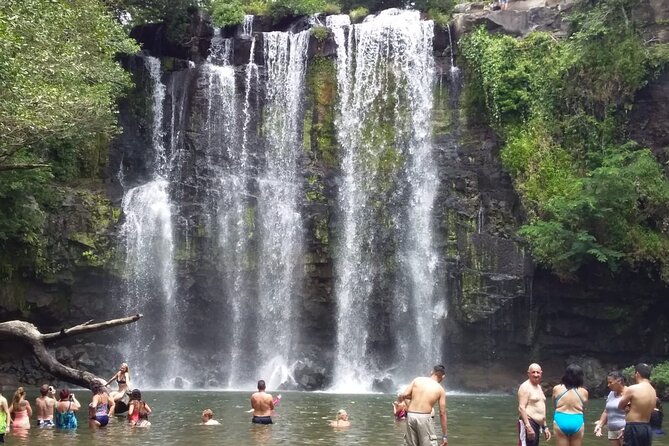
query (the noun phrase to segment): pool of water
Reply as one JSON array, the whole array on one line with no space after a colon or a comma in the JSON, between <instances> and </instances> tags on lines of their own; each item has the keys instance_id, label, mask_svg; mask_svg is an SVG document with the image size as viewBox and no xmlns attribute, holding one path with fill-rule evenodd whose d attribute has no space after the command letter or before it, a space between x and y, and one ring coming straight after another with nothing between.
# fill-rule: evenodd
<instances>
[{"instance_id":1,"label":"pool of water","mask_svg":"<svg viewBox=\"0 0 669 446\"><path fill-rule=\"evenodd\" d=\"M270 426L251 426L248 412L250 392L212 391L144 391L143 396L153 409L150 428L134 428L127 425L123 418L116 418L104 429L89 429L84 412L78 415L80 426L74 433L33 428L23 435L11 433L6 436L7 444L60 445L66 444L130 446L145 445L240 445L245 446L268 445L403 445L404 422L394 422L391 403L394 395L374 394L353 395L320 393L285 392L274 417L275 424ZM517 403L514 396L452 394L448 396L449 444L470 446L517 445L516 434ZM608 446L608 441L592 434L593 425L603 408L604 400L592 400L586 413L587 429L584 446ZM334 429L327 424L341 407L346 409L353 425L346 429ZM201 411L211 407L221 426L199 426ZM90 401L90 392L81 390L76 395L82 403ZM669 446L669 440L665 435L654 440L654 446ZM30 400L33 406L35 395L31 393Z\"/></svg>"}]
</instances>

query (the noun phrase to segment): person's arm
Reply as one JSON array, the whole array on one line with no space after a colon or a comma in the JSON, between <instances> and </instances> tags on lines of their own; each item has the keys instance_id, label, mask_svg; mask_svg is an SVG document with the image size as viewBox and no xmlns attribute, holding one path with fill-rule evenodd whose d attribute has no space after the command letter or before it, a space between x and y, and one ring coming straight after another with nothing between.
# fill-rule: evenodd
<instances>
[{"instance_id":1,"label":"person's arm","mask_svg":"<svg viewBox=\"0 0 669 446\"><path fill-rule=\"evenodd\" d=\"M269 406L271 410L274 410L275 406L272 395L270 393L268 396L269 404Z\"/></svg>"},{"instance_id":2,"label":"person's arm","mask_svg":"<svg viewBox=\"0 0 669 446\"><path fill-rule=\"evenodd\" d=\"M105 384L105 386L107 386L116 378L117 378L119 372L116 372Z\"/></svg>"},{"instance_id":3,"label":"person's arm","mask_svg":"<svg viewBox=\"0 0 669 446\"><path fill-rule=\"evenodd\" d=\"M148 404L144 402L144 407L147 413L150 414L152 413L152 410Z\"/></svg>"},{"instance_id":4,"label":"person's arm","mask_svg":"<svg viewBox=\"0 0 669 446\"><path fill-rule=\"evenodd\" d=\"M132 402L129 406L128 411L128 419L134 412L135 408L135 404L133 403Z\"/></svg>"},{"instance_id":5,"label":"person's arm","mask_svg":"<svg viewBox=\"0 0 669 446\"><path fill-rule=\"evenodd\" d=\"M113 415L114 414L115 402L112 398L108 397L107 399L108 403L108 413Z\"/></svg>"},{"instance_id":6,"label":"person's arm","mask_svg":"<svg viewBox=\"0 0 669 446\"><path fill-rule=\"evenodd\" d=\"M439 401L439 414L441 427L443 435L442 440L441 446L448 444L448 432L447 423L446 400L446 396L445 391L442 391Z\"/></svg>"},{"instance_id":7,"label":"person's arm","mask_svg":"<svg viewBox=\"0 0 669 446\"><path fill-rule=\"evenodd\" d=\"M627 407L631 402L633 395L633 391L632 386L626 388L624 392L618 405L619 410L626 410Z\"/></svg>"},{"instance_id":8,"label":"person's arm","mask_svg":"<svg viewBox=\"0 0 669 446\"><path fill-rule=\"evenodd\" d=\"M403 392L398 395L398 402L399 402L412 399L411 398L412 392L414 384L413 380L405 389Z\"/></svg>"},{"instance_id":9,"label":"person's arm","mask_svg":"<svg viewBox=\"0 0 669 446\"><path fill-rule=\"evenodd\" d=\"M79 401L76 398L74 394L71 394L71 398L72 398L71 402L70 409L74 411L78 411L81 407L81 405Z\"/></svg>"},{"instance_id":10,"label":"person's arm","mask_svg":"<svg viewBox=\"0 0 669 446\"><path fill-rule=\"evenodd\" d=\"M594 434L598 437L602 437L602 427L607 424L608 418L607 414L606 409L604 409L598 421L596 422L594 430Z\"/></svg>"},{"instance_id":11,"label":"person's arm","mask_svg":"<svg viewBox=\"0 0 669 446\"><path fill-rule=\"evenodd\" d=\"M394 416L395 414L396 416L398 411L397 406L397 402L392 402Z\"/></svg>"}]
</instances>

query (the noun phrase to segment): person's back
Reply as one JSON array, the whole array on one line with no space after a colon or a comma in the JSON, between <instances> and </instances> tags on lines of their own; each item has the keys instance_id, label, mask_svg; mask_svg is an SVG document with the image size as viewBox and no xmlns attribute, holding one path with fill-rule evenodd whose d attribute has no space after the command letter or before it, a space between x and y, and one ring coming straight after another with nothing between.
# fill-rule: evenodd
<instances>
[{"instance_id":1,"label":"person's back","mask_svg":"<svg viewBox=\"0 0 669 446\"><path fill-rule=\"evenodd\" d=\"M640 422L649 423L651 415L656 406L656 391L648 381L645 381L629 386L630 403L626 418L626 422Z\"/></svg>"},{"instance_id":2,"label":"person's back","mask_svg":"<svg viewBox=\"0 0 669 446\"><path fill-rule=\"evenodd\" d=\"M274 406L272 397L270 394L263 392L255 392L251 397L251 405L253 409L253 416L270 416Z\"/></svg>"},{"instance_id":3,"label":"person's back","mask_svg":"<svg viewBox=\"0 0 669 446\"><path fill-rule=\"evenodd\" d=\"M408 407L408 412L421 413L430 413L436 403L444 393L443 387L436 381L428 377L419 377L414 379L412 385L411 398Z\"/></svg>"},{"instance_id":4,"label":"person's back","mask_svg":"<svg viewBox=\"0 0 669 446\"><path fill-rule=\"evenodd\" d=\"M48 395L49 390L49 386L45 384L40 387L40 396L36 398L35 402L36 410L37 423L39 427L49 427L53 425L54 408L56 401Z\"/></svg>"},{"instance_id":5,"label":"person's back","mask_svg":"<svg viewBox=\"0 0 669 446\"><path fill-rule=\"evenodd\" d=\"M78 427L78 421L76 417L75 412L79 410L81 406L73 394L69 393L69 389L62 389L60 393L60 401L55 404L55 423L57 428L62 429L74 429Z\"/></svg>"},{"instance_id":6,"label":"person's back","mask_svg":"<svg viewBox=\"0 0 669 446\"><path fill-rule=\"evenodd\" d=\"M258 391L251 395L250 401L253 411L252 423L257 424L272 424L271 414L274 407L273 399L271 394L265 392L266 386L264 380L259 380L257 385Z\"/></svg>"},{"instance_id":7,"label":"person's back","mask_svg":"<svg viewBox=\"0 0 669 446\"><path fill-rule=\"evenodd\" d=\"M564 413L583 413L584 405L588 399L588 391L580 387L568 389L562 384L556 386L557 394L555 401L555 410Z\"/></svg>"}]
</instances>

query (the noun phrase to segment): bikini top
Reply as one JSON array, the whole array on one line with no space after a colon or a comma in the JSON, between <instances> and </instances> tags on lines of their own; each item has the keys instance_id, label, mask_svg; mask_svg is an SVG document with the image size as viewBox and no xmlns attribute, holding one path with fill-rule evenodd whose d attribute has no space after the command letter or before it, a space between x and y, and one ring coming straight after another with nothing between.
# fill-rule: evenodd
<instances>
[{"instance_id":1,"label":"bikini top","mask_svg":"<svg viewBox=\"0 0 669 446\"><path fill-rule=\"evenodd\" d=\"M555 398L554 405L556 409L557 407L558 401L559 401L561 397L571 390L573 390L576 394L581 402L582 406L583 405L585 404L581 396L575 387L570 389L567 389Z\"/></svg>"}]
</instances>

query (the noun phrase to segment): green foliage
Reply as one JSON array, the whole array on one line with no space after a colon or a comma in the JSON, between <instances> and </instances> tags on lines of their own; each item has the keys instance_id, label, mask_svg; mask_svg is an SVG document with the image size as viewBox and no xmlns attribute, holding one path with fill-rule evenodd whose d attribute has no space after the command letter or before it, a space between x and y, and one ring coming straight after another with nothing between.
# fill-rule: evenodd
<instances>
[{"instance_id":1,"label":"green foliage","mask_svg":"<svg viewBox=\"0 0 669 446\"><path fill-rule=\"evenodd\" d=\"M669 58L645 44L640 32L630 18L636 0L605 0L588 9L580 9L571 17L573 33L566 40L558 40L545 33L534 33L524 39L489 34L483 29L476 30L460 42L461 53L465 58L470 79L468 99L486 110L488 121L505 141L501 155L504 164L511 174L529 217L529 223L519 232L530 242L535 258L562 276L572 276L583 264L593 261L605 263L615 272L623 263L632 268L655 266L665 280L669 280L669 237L662 223L669 218L669 183L661 167L650 151L638 147L625 139L627 111L634 93L656 75L659 69Z\"/></svg>"},{"instance_id":2,"label":"green foliage","mask_svg":"<svg viewBox=\"0 0 669 446\"><path fill-rule=\"evenodd\" d=\"M46 242L43 233L47 210L58 202L58 193L53 180L65 181L97 174L107 144L116 131L116 100L130 84L129 76L116 61L117 53L134 53L139 49L98 0L79 0L75 2L64 0L5 0L0 5L0 195L3 205L0 211L0 245L2 252L14 257L1 268L5 273L3 279L8 279L16 268L26 268L39 272L43 270ZM51 168L37 168L44 165Z\"/></svg>"},{"instance_id":3,"label":"green foliage","mask_svg":"<svg viewBox=\"0 0 669 446\"><path fill-rule=\"evenodd\" d=\"M317 41L322 42L328 37L328 31L327 27L323 26L316 26L312 28L311 29L311 33L315 38Z\"/></svg>"},{"instance_id":4,"label":"green foliage","mask_svg":"<svg viewBox=\"0 0 669 446\"><path fill-rule=\"evenodd\" d=\"M661 397L666 398L669 393L669 361L666 361L655 365L652 370L651 377L651 381L655 388L658 396Z\"/></svg>"},{"instance_id":5,"label":"green foliage","mask_svg":"<svg viewBox=\"0 0 669 446\"><path fill-rule=\"evenodd\" d=\"M363 6L359 6L359 7L352 9L349 13L350 18L352 23L358 23L362 21L363 19L369 15L369 10Z\"/></svg>"},{"instance_id":6,"label":"green foliage","mask_svg":"<svg viewBox=\"0 0 669 446\"><path fill-rule=\"evenodd\" d=\"M218 27L222 27L241 24L243 21L245 12L240 2L236 0L212 0L210 7L212 18L212 23Z\"/></svg>"}]
</instances>

